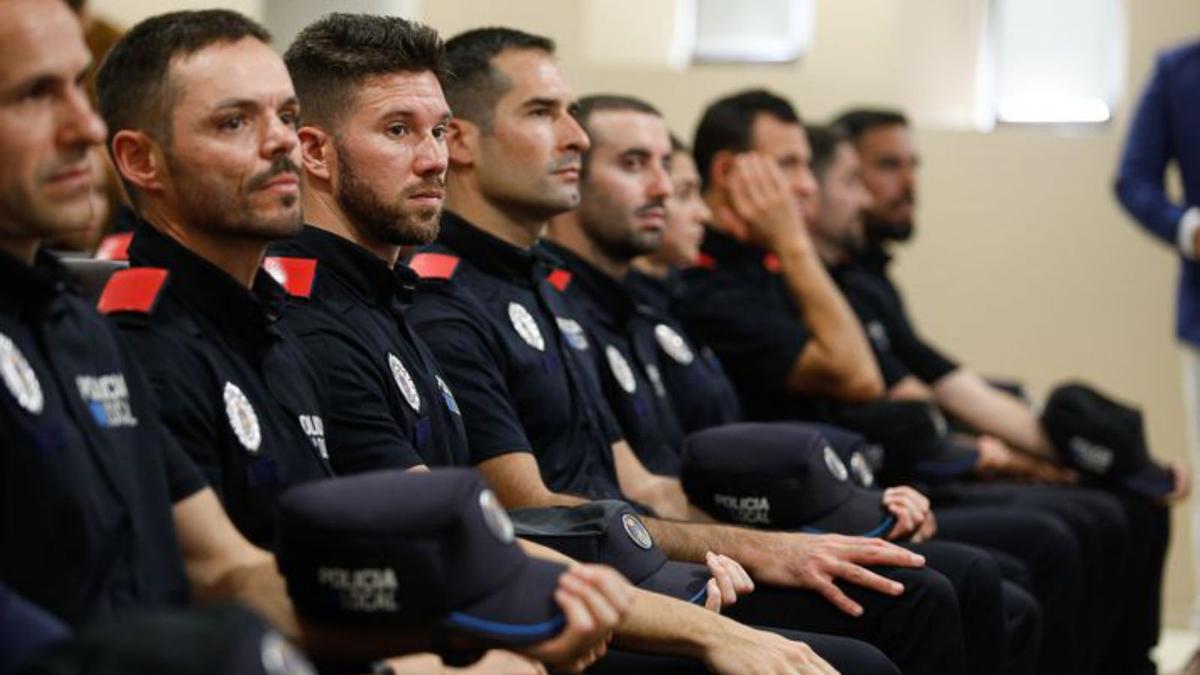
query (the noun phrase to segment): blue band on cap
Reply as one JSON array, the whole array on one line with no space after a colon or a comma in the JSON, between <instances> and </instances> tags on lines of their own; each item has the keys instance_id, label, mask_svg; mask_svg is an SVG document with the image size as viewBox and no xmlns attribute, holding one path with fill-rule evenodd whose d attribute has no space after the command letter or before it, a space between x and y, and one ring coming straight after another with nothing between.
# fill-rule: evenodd
<instances>
[{"instance_id":1,"label":"blue band on cap","mask_svg":"<svg viewBox=\"0 0 1200 675\"><path fill-rule=\"evenodd\" d=\"M704 604L707 599L707 583L704 588L699 591L688 600L689 603L696 604Z\"/></svg>"},{"instance_id":2,"label":"blue band on cap","mask_svg":"<svg viewBox=\"0 0 1200 675\"><path fill-rule=\"evenodd\" d=\"M509 624L485 619L460 612L451 612L446 619L445 623L454 626L470 630L511 637L532 637L555 633L565 625L565 616L559 616L550 620L534 624Z\"/></svg>"},{"instance_id":3,"label":"blue band on cap","mask_svg":"<svg viewBox=\"0 0 1200 675\"><path fill-rule=\"evenodd\" d=\"M879 525L868 532L852 536L873 537L880 537L884 535L894 527L895 521L895 516L889 515ZM815 534L829 534L829 531L809 526L803 526L800 531Z\"/></svg>"}]
</instances>

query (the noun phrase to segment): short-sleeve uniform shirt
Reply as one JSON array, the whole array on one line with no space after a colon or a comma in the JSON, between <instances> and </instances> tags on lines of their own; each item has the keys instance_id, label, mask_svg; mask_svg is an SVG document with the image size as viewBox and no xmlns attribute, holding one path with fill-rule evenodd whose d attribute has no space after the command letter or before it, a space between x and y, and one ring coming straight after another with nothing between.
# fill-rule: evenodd
<instances>
[{"instance_id":1,"label":"short-sleeve uniform shirt","mask_svg":"<svg viewBox=\"0 0 1200 675\"><path fill-rule=\"evenodd\" d=\"M681 289L677 272L673 272L664 280L633 270L625 281L637 300L645 321L639 328L650 332L659 356L659 364L663 382L685 433L690 433L714 426L741 421L741 407L734 387L715 353L709 347L696 344L687 333L682 323L674 313L673 303Z\"/></svg>"},{"instance_id":2,"label":"short-sleeve uniform shirt","mask_svg":"<svg viewBox=\"0 0 1200 675\"><path fill-rule=\"evenodd\" d=\"M405 314L419 278L402 263L393 269L369 251L340 236L308 225L297 237L274 247L264 266L293 294L282 320L300 338L310 361L325 373L326 433L332 467L340 474L423 465L444 466L469 465L466 435L459 406L432 354L408 324Z\"/></svg>"},{"instance_id":3,"label":"short-sleeve uniform shirt","mask_svg":"<svg viewBox=\"0 0 1200 675\"><path fill-rule=\"evenodd\" d=\"M545 240L538 245L563 262L564 267L550 275L551 283L565 295L582 324L591 347L587 352L594 360L606 399L620 424L625 437L645 467L655 474L678 476L682 470L681 456L683 433L664 383L657 351L643 328L650 325L643 309L639 307L629 289L569 250Z\"/></svg>"},{"instance_id":4,"label":"short-sleeve uniform shirt","mask_svg":"<svg viewBox=\"0 0 1200 675\"><path fill-rule=\"evenodd\" d=\"M307 359L297 338L277 322L287 293L266 272L259 270L252 290L241 286L230 276L170 238L143 224L136 230L129 251L132 268L113 275L101 297L100 308L114 318L146 370L159 401L164 422L213 485L234 524L252 543L269 549L274 547L277 497L286 487L333 475L328 464L319 377Z\"/></svg>"},{"instance_id":5,"label":"short-sleeve uniform shirt","mask_svg":"<svg viewBox=\"0 0 1200 675\"><path fill-rule=\"evenodd\" d=\"M126 347L114 327L73 291L74 279L51 255L42 252L33 266L0 252L0 362L0 582L75 626L130 610L187 604L190 597L172 517L172 505L204 488L204 477L160 424L152 391L136 365L141 356Z\"/></svg>"},{"instance_id":6,"label":"short-sleeve uniform shirt","mask_svg":"<svg viewBox=\"0 0 1200 675\"><path fill-rule=\"evenodd\" d=\"M594 498L621 499L610 446L623 436L600 394L597 372L568 342L578 326L559 295L545 280L550 268L536 253L506 243L451 213L444 214L438 243L419 251L409 264L423 278L407 315L413 327L433 353L456 398L466 430L473 465L507 453L525 452L534 454L543 480L551 490Z\"/></svg>"}]
</instances>

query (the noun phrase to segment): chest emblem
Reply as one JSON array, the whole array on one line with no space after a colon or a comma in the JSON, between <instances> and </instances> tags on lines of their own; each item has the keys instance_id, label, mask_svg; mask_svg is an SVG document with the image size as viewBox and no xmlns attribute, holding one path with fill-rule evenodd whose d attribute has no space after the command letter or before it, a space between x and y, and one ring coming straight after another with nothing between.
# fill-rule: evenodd
<instances>
[{"instance_id":1,"label":"chest emblem","mask_svg":"<svg viewBox=\"0 0 1200 675\"><path fill-rule=\"evenodd\" d=\"M655 327L655 336L662 350L674 360L682 365L688 365L692 363L695 357L686 340L671 327L661 323Z\"/></svg>"},{"instance_id":2,"label":"chest emblem","mask_svg":"<svg viewBox=\"0 0 1200 675\"><path fill-rule=\"evenodd\" d=\"M519 336L530 346L539 351L545 351L545 341L533 317L524 306L516 302L510 302L508 306L508 313L512 326Z\"/></svg>"},{"instance_id":3,"label":"chest emblem","mask_svg":"<svg viewBox=\"0 0 1200 675\"><path fill-rule=\"evenodd\" d=\"M6 386L21 407L33 414L40 414L44 408L44 395L36 374L20 350L7 335L0 333L0 373Z\"/></svg>"},{"instance_id":4,"label":"chest emblem","mask_svg":"<svg viewBox=\"0 0 1200 675\"><path fill-rule=\"evenodd\" d=\"M389 353L388 358L389 366L397 386L407 403L414 411L419 412L421 405L421 400L412 377L400 359L393 354Z\"/></svg>"},{"instance_id":5,"label":"chest emblem","mask_svg":"<svg viewBox=\"0 0 1200 675\"><path fill-rule=\"evenodd\" d=\"M624 356L616 347L610 345L606 347L605 354L613 375L617 382L624 391L629 394L635 393L637 387L633 372Z\"/></svg>"},{"instance_id":6,"label":"chest emblem","mask_svg":"<svg viewBox=\"0 0 1200 675\"><path fill-rule=\"evenodd\" d=\"M230 382L225 383L223 395L225 409L229 423L237 438L246 450L252 453L257 453L261 445L262 438L261 429L257 415L252 405L240 388Z\"/></svg>"},{"instance_id":7,"label":"chest emblem","mask_svg":"<svg viewBox=\"0 0 1200 675\"><path fill-rule=\"evenodd\" d=\"M461 413L455 398L445 381L439 376L435 375L438 385L447 407L452 413L461 416Z\"/></svg>"},{"instance_id":8,"label":"chest emblem","mask_svg":"<svg viewBox=\"0 0 1200 675\"><path fill-rule=\"evenodd\" d=\"M560 331L570 346L575 349L581 351L587 351L589 344L585 332L578 322L573 319L558 317L556 321Z\"/></svg>"},{"instance_id":9,"label":"chest emblem","mask_svg":"<svg viewBox=\"0 0 1200 675\"><path fill-rule=\"evenodd\" d=\"M34 414L42 414L42 408L46 407L46 399L42 394L42 384L37 381L37 375L25 356L7 335L0 333L0 376L4 376L5 385L21 407Z\"/></svg>"}]
</instances>

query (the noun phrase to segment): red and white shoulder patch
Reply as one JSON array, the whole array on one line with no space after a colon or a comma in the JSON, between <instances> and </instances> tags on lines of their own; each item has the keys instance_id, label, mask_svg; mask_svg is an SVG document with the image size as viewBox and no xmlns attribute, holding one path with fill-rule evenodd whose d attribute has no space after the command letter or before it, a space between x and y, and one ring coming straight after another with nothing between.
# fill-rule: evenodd
<instances>
[{"instance_id":1,"label":"red and white shoulder patch","mask_svg":"<svg viewBox=\"0 0 1200 675\"><path fill-rule=\"evenodd\" d=\"M263 260L263 269L294 297L310 298L313 290L318 261L311 258L269 256Z\"/></svg>"},{"instance_id":2,"label":"red and white shoulder patch","mask_svg":"<svg viewBox=\"0 0 1200 675\"><path fill-rule=\"evenodd\" d=\"M452 278L461 259L457 256L437 253L418 253L408 262L408 266L423 279L435 279L448 280Z\"/></svg>"},{"instance_id":3,"label":"red and white shoulder patch","mask_svg":"<svg viewBox=\"0 0 1200 675\"><path fill-rule=\"evenodd\" d=\"M570 284L572 279L572 273L565 269L558 268L553 270L547 277L547 281L560 292L565 292L567 288Z\"/></svg>"},{"instance_id":4,"label":"red and white shoulder patch","mask_svg":"<svg viewBox=\"0 0 1200 675\"><path fill-rule=\"evenodd\" d=\"M100 243L95 253L94 257L99 260L118 261L128 261L128 248L133 236L133 232L124 232L107 235Z\"/></svg>"},{"instance_id":5,"label":"red and white shoulder patch","mask_svg":"<svg viewBox=\"0 0 1200 675\"><path fill-rule=\"evenodd\" d=\"M121 312L130 312L150 314L153 310L168 277L168 271L160 268L143 267L126 269L114 273L109 279L99 299L97 306L100 312L106 315Z\"/></svg>"}]
</instances>

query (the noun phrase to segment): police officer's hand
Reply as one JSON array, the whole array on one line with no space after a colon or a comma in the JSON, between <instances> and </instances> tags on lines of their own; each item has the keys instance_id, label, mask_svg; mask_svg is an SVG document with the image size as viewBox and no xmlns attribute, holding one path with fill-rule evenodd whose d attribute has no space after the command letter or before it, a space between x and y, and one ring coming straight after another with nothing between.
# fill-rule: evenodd
<instances>
[{"instance_id":1,"label":"police officer's hand","mask_svg":"<svg viewBox=\"0 0 1200 675\"><path fill-rule=\"evenodd\" d=\"M863 615L862 607L846 595L834 582L840 579L887 595L898 596L904 592L904 585L866 569L865 565L920 567L926 563L924 557L881 539L827 534L819 535L795 533L763 533L762 539L754 543L753 561L743 560L756 582L788 587L799 587L816 591L841 610L855 617Z\"/></svg>"},{"instance_id":2,"label":"police officer's hand","mask_svg":"<svg viewBox=\"0 0 1200 675\"><path fill-rule=\"evenodd\" d=\"M1072 470L1043 459L1014 450L998 438L986 435L980 435L976 445L979 452L979 459L975 471L979 477L985 479L1004 478L1043 484L1055 484L1068 485L1078 482L1078 474Z\"/></svg>"},{"instance_id":3,"label":"police officer's hand","mask_svg":"<svg viewBox=\"0 0 1200 675\"><path fill-rule=\"evenodd\" d=\"M1178 503L1186 499L1190 495L1191 481L1191 473L1190 469L1187 465L1173 461L1168 463L1168 467L1174 478L1174 489L1162 498L1163 503L1167 505Z\"/></svg>"},{"instance_id":4,"label":"police officer's hand","mask_svg":"<svg viewBox=\"0 0 1200 675\"><path fill-rule=\"evenodd\" d=\"M729 175L729 205L718 207L717 217L740 223L753 242L775 252L794 242L808 243L808 238L804 226L802 210L783 173L773 159L759 153L743 153L736 157Z\"/></svg>"},{"instance_id":5,"label":"police officer's hand","mask_svg":"<svg viewBox=\"0 0 1200 675\"><path fill-rule=\"evenodd\" d=\"M712 577L707 583L707 596L705 602L705 607L718 613L725 607L732 605L737 602L738 596L748 594L754 590L754 584L749 575L741 565L733 559L723 555L716 554L710 551L706 555L706 563Z\"/></svg>"},{"instance_id":6,"label":"police officer's hand","mask_svg":"<svg viewBox=\"0 0 1200 675\"><path fill-rule=\"evenodd\" d=\"M556 638L535 645L522 651L549 665L557 672L581 672L605 654L613 632L631 608L633 599L633 587L616 570L600 565L577 565L561 575L555 598L566 618L566 627Z\"/></svg>"},{"instance_id":7,"label":"police officer's hand","mask_svg":"<svg viewBox=\"0 0 1200 675\"><path fill-rule=\"evenodd\" d=\"M724 633L721 640L705 653L704 663L712 672L725 675L834 675L838 672L804 643L792 641L775 634L750 628L739 623Z\"/></svg>"},{"instance_id":8,"label":"police officer's hand","mask_svg":"<svg viewBox=\"0 0 1200 675\"><path fill-rule=\"evenodd\" d=\"M892 541L909 540L918 543L926 541L936 534L936 521L928 498L910 486L899 486L886 489L883 495L882 502L885 507L896 519L896 524L886 538Z\"/></svg>"},{"instance_id":9,"label":"police officer's hand","mask_svg":"<svg viewBox=\"0 0 1200 675\"><path fill-rule=\"evenodd\" d=\"M504 650L490 650L479 661L465 668L445 668L442 672L466 675L546 675L546 669L537 661L525 656Z\"/></svg>"}]
</instances>

